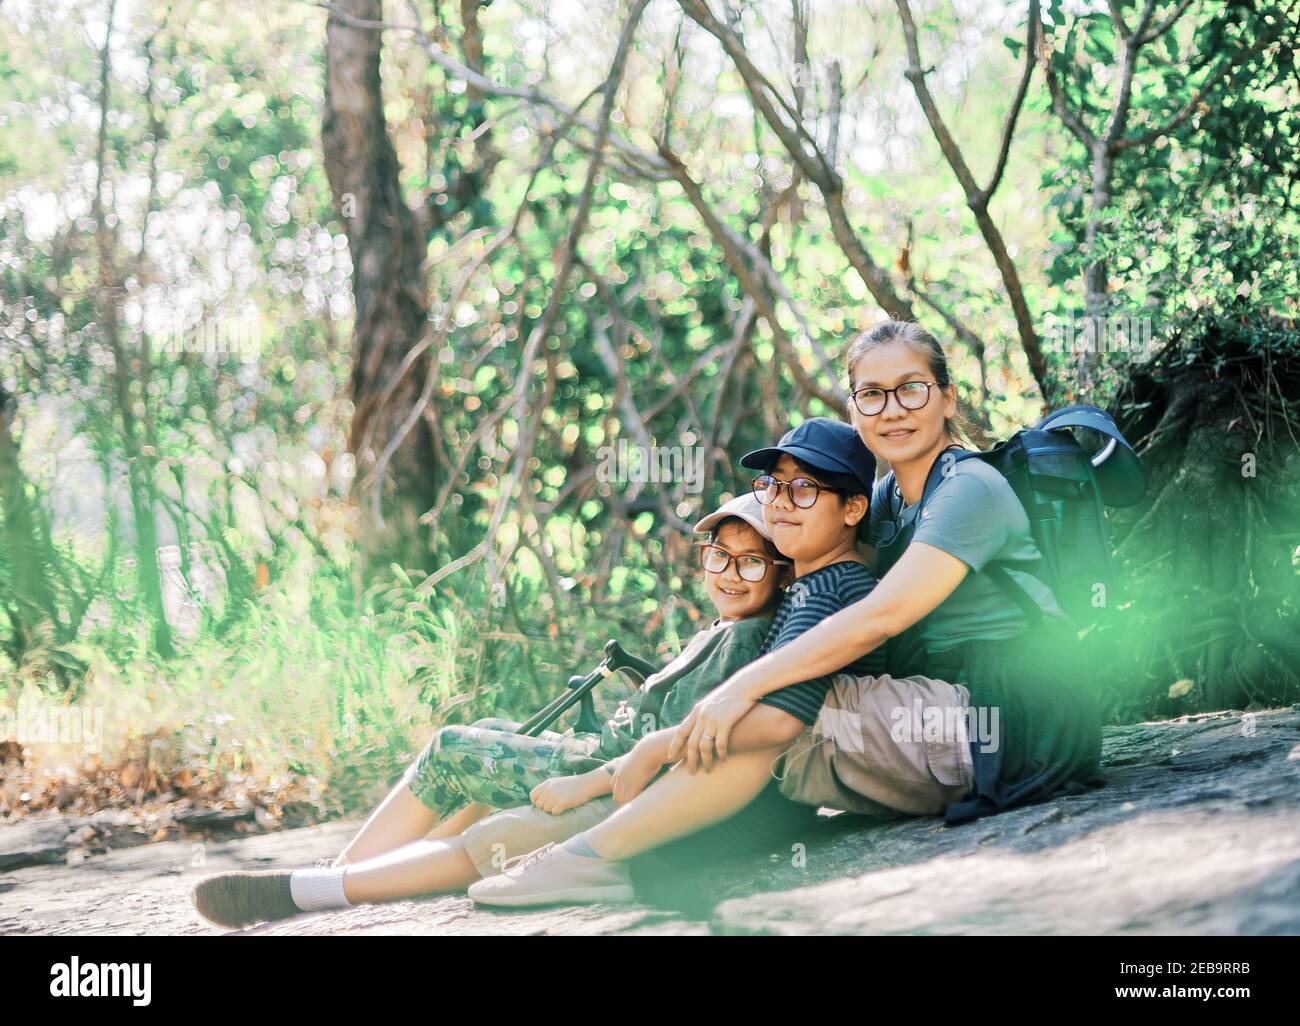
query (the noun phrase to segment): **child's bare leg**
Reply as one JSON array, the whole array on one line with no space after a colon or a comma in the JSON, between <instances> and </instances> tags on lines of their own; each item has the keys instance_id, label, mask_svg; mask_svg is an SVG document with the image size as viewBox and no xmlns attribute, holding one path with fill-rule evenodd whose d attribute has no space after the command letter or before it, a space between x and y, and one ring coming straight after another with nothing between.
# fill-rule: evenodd
<instances>
[{"instance_id":1,"label":"child's bare leg","mask_svg":"<svg viewBox=\"0 0 1300 1026\"><path fill-rule=\"evenodd\" d=\"M457 836L471 825L496 811L491 807L476 803L472 803L442 820L424 838L428 840L444 839Z\"/></svg>"},{"instance_id":2,"label":"child's bare leg","mask_svg":"<svg viewBox=\"0 0 1300 1026\"><path fill-rule=\"evenodd\" d=\"M488 807L471 803L453 816L444 811L462 806L474 791L466 773L477 773L481 764L477 758L466 759L466 755L475 755L487 745L494 749L511 748L513 735L482 726L453 726L438 729L424 750L336 859L334 865L348 865L392 851L410 842L432 834L433 838L454 836L491 811ZM483 720L482 724L499 722Z\"/></svg>"},{"instance_id":3,"label":"child's bare leg","mask_svg":"<svg viewBox=\"0 0 1300 1026\"><path fill-rule=\"evenodd\" d=\"M417 798L404 780L391 791L369 817L359 832L355 835L335 861L336 865L351 864L389 852L410 842L424 837L441 822L441 817Z\"/></svg>"},{"instance_id":4,"label":"child's bare leg","mask_svg":"<svg viewBox=\"0 0 1300 1026\"><path fill-rule=\"evenodd\" d=\"M394 851L348 866L343 882L345 896L352 904L394 901L432 893L463 890L480 877L459 836L447 839L414 841Z\"/></svg>"},{"instance_id":5,"label":"child's bare leg","mask_svg":"<svg viewBox=\"0 0 1300 1026\"><path fill-rule=\"evenodd\" d=\"M758 796L770 780L771 766L785 748L775 748L732 754L707 773L702 771L692 775L680 764L656 781L638 796L582 835L593 850L608 860L624 860L723 820L740 811Z\"/></svg>"},{"instance_id":6,"label":"child's bare leg","mask_svg":"<svg viewBox=\"0 0 1300 1026\"><path fill-rule=\"evenodd\" d=\"M420 838L432 840L457 836L475 822L492 813L492 808L474 803L441 820L406 789L406 798L401 797L403 786L399 785L375 811L334 862L336 866L349 865L390 852ZM432 830L422 834L417 831L431 817L435 823Z\"/></svg>"},{"instance_id":7,"label":"child's bare leg","mask_svg":"<svg viewBox=\"0 0 1300 1026\"><path fill-rule=\"evenodd\" d=\"M493 805L503 798L527 806L531 790L562 753L563 738L529 738L484 726L440 728L404 777L369 818L330 869L218 873L197 883L190 897L201 915L219 926L241 926L258 921L278 919L302 911L339 907L353 901L383 901L465 887L479 878L465 852L460 833L491 810L472 801L490 793ZM496 776L483 777L483 759L486 752L497 764ZM442 810L461 809L445 818ZM425 838L436 827L436 839Z\"/></svg>"}]
</instances>

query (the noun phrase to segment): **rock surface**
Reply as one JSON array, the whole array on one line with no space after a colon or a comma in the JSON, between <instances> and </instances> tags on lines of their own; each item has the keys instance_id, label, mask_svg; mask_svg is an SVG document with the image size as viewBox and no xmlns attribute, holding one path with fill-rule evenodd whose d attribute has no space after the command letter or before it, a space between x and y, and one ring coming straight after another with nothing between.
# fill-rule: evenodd
<instances>
[{"instance_id":1,"label":"rock surface","mask_svg":"<svg viewBox=\"0 0 1300 1026\"><path fill-rule=\"evenodd\" d=\"M304 916L251 929L253 934L643 934L647 933L1238 934L1300 934L1300 707L1256 713L1215 713L1166 722L1107 728L1104 761L1106 787L952 828L930 818L873 822L848 816L825 816L821 831L784 854L643 884L646 904L621 907L551 908L522 913L479 912L461 895ZM78 858L81 823L55 817L0 828L0 878L0 934L198 934L215 932L190 909L187 889L201 876L223 869L308 864L339 849L358 824L343 822L206 844L162 842Z\"/></svg>"}]
</instances>

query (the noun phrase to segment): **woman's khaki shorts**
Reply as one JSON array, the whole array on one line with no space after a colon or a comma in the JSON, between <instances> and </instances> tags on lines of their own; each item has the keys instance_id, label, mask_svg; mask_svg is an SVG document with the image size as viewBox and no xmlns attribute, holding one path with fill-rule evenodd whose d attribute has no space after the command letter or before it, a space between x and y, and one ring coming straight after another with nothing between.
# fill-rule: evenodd
<instances>
[{"instance_id":1,"label":"woman's khaki shorts","mask_svg":"<svg viewBox=\"0 0 1300 1026\"><path fill-rule=\"evenodd\" d=\"M550 842L563 842L604 820L617 808L611 796L603 796L554 816L530 805L499 811L469 826L461 835L466 852L481 876L485 877L501 873L506 860L528 853Z\"/></svg>"},{"instance_id":2,"label":"woman's khaki shorts","mask_svg":"<svg viewBox=\"0 0 1300 1026\"><path fill-rule=\"evenodd\" d=\"M871 815L935 815L943 812L948 803L965 799L974 787L974 771L966 726L970 694L965 686L919 676L896 678L889 675L859 677L837 674L816 722L806 729L784 756L780 789L787 797L806 804Z\"/></svg>"}]
</instances>

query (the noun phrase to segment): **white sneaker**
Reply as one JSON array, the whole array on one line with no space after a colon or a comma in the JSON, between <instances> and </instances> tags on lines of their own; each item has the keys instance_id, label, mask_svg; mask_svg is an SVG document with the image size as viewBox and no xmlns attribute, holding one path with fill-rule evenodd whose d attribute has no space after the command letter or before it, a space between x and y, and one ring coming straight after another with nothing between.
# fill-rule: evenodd
<instances>
[{"instance_id":1,"label":"white sneaker","mask_svg":"<svg viewBox=\"0 0 1300 1026\"><path fill-rule=\"evenodd\" d=\"M573 854L554 843L549 843L541 848L505 863L501 874L482 879L469 886L468 895L475 903L494 906L513 907L553 904L585 904L633 902L635 895L626 863Z\"/></svg>"}]
</instances>

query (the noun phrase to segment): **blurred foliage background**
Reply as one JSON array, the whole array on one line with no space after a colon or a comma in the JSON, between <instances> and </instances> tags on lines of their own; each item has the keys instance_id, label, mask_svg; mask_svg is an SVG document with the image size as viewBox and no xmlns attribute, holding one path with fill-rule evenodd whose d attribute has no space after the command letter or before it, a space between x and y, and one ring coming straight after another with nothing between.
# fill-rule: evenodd
<instances>
[{"instance_id":1,"label":"blurred foliage background","mask_svg":"<svg viewBox=\"0 0 1300 1026\"><path fill-rule=\"evenodd\" d=\"M990 441L1071 400L1110 406L1148 461L1152 494L1113 521L1124 592L1092 638L1111 721L1297 700L1300 503L1297 162L1300 109L1296 3L823 0L517 0L274 2L186 0L18 0L0 8L0 677L9 706L36 700L104 709L108 741L91 766L8 746L0 810L11 813L84 801L72 780L107 777L91 804L173 799L260 801L272 818L356 809L375 799L438 723L532 712L572 674L592 668L608 636L647 658L670 657L709 613L696 586L689 524L747 484L737 458L807 416L842 414L842 355L855 333L887 316L916 317L949 345L964 401ZM698 451L703 478L640 482L602 472L618 443ZM1062 343L1061 328L1088 315L1147 325L1149 348L1093 353Z\"/></svg>"}]
</instances>

